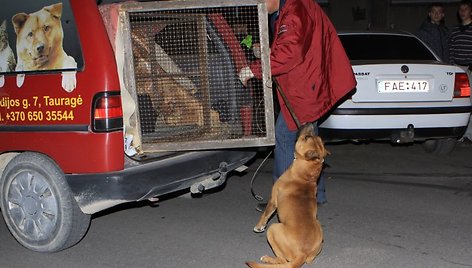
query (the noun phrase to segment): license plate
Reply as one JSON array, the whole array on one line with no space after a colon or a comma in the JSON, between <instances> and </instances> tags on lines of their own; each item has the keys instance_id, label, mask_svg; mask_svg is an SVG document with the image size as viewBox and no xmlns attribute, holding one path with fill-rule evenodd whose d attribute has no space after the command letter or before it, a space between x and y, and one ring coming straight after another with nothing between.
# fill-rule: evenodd
<instances>
[{"instance_id":1,"label":"license plate","mask_svg":"<svg viewBox=\"0 0 472 268\"><path fill-rule=\"evenodd\" d=\"M429 92L429 85L428 81L424 80L383 80L378 82L377 86L379 94L380 93L387 93L408 92Z\"/></svg>"}]
</instances>

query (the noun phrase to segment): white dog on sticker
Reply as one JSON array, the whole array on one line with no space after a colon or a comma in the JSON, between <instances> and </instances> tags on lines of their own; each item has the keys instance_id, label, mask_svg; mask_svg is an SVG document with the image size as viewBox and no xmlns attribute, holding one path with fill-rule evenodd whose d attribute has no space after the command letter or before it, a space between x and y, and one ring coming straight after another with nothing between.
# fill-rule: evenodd
<instances>
[{"instance_id":1,"label":"white dog on sticker","mask_svg":"<svg viewBox=\"0 0 472 268\"><path fill-rule=\"evenodd\" d=\"M14 54L9 44L8 37L8 35L6 21L4 19L0 26L0 73L10 72L14 71L16 64L16 62ZM5 82L4 75L0 75L0 88L3 87Z\"/></svg>"},{"instance_id":2,"label":"white dog on sticker","mask_svg":"<svg viewBox=\"0 0 472 268\"><path fill-rule=\"evenodd\" d=\"M77 64L74 58L66 54L63 48L63 31L61 22L62 10L62 2L56 4L44 7L38 11L30 14L22 13L18 13L12 17L12 21L17 37L16 43L18 60L17 61L16 71L54 70L63 69L77 69ZM66 71L62 73L62 87L68 92L72 92L76 87L76 71ZM17 86L20 88L24 81L24 74L17 75Z\"/></svg>"}]
</instances>

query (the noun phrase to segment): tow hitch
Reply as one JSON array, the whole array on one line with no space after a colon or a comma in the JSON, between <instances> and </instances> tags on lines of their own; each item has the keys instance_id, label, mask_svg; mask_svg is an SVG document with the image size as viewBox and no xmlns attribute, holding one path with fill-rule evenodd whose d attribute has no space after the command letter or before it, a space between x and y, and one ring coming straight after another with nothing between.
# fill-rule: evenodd
<instances>
[{"instance_id":1,"label":"tow hitch","mask_svg":"<svg viewBox=\"0 0 472 268\"><path fill-rule=\"evenodd\" d=\"M199 194L206 190L212 189L222 185L226 180L228 171L227 166L228 165L226 162L222 162L219 166L219 172L208 176L203 180L199 182L193 184L190 188L190 192L193 194Z\"/></svg>"},{"instance_id":2,"label":"tow hitch","mask_svg":"<svg viewBox=\"0 0 472 268\"><path fill-rule=\"evenodd\" d=\"M391 142L394 143L410 143L414 142L414 126L411 124L409 124L407 128L408 129L402 130L400 131L391 135Z\"/></svg>"}]
</instances>

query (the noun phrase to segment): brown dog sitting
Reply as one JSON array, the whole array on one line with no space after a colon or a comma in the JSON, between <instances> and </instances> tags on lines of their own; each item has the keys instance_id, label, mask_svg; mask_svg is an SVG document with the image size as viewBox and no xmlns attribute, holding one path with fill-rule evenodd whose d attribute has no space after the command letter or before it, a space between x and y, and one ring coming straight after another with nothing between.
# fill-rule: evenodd
<instances>
[{"instance_id":1,"label":"brown dog sitting","mask_svg":"<svg viewBox=\"0 0 472 268\"><path fill-rule=\"evenodd\" d=\"M262 263L250 262L245 263L250 267L256 268L261 267L300 267L305 263L311 263L321 251L323 238L322 229L317 217L317 205L316 198L317 182L323 166L324 158L328 153L323 144L321 138L315 135L313 124L306 124L300 131L295 147L295 158L292 164L275 183L272 189L271 198L259 221L254 228L254 232L264 232L268 221L272 214L277 210L279 222L271 225L267 232L267 239L277 257L261 256Z\"/></svg>"}]
</instances>

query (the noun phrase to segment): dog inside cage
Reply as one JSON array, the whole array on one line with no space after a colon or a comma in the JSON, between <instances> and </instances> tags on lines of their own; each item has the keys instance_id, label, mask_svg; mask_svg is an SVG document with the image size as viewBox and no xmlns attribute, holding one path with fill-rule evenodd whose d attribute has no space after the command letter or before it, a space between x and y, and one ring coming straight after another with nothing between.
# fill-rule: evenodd
<instances>
[{"instance_id":1,"label":"dog inside cage","mask_svg":"<svg viewBox=\"0 0 472 268\"><path fill-rule=\"evenodd\" d=\"M264 133L264 125L259 121L256 125L254 111L254 101L258 99L257 81L253 81L247 89L240 83L237 76L239 69L247 65L255 56L247 45L240 42L249 35L253 40L257 40L258 30L257 10L239 8L237 15L235 8L216 8L214 9L174 10L158 11L132 14L130 18L132 43L141 128L144 139L161 140L173 140L179 135L195 139L211 137L219 139L238 138L245 136L260 135Z\"/></svg>"}]
</instances>

